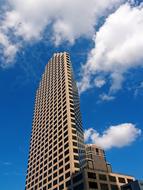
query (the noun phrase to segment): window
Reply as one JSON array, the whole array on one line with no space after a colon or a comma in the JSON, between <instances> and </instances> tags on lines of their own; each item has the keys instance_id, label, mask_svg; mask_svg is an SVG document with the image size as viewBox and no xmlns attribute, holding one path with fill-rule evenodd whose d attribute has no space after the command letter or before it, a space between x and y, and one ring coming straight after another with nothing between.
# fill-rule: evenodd
<instances>
[{"instance_id":1,"label":"window","mask_svg":"<svg viewBox=\"0 0 143 190\"><path fill-rule=\"evenodd\" d=\"M96 174L91 172L88 172L88 178L95 179L96 179Z\"/></svg>"},{"instance_id":2,"label":"window","mask_svg":"<svg viewBox=\"0 0 143 190\"><path fill-rule=\"evenodd\" d=\"M52 176L49 176L48 179L49 182L52 178Z\"/></svg>"},{"instance_id":3,"label":"window","mask_svg":"<svg viewBox=\"0 0 143 190\"><path fill-rule=\"evenodd\" d=\"M102 180L106 181L107 179L106 175L102 174L99 174L99 179Z\"/></svg>"},{"instance_id":4,"label":"window","mask_svg":"<svg viewBox=\"0 0 143 190\"><path fill-rule=\"evenodd\" d=\"M59 167L63 165L63 161L62 161L60 162L59 163Z\"/></svg>"},{"instance_id":5,"label":"window","mask_svg":"<svg viewBox=\"0 0 143 190\"><path fill-rule=\"evenodd\" d=\"M57 172L56 171L53 175L53 179L54 178L57 176Z\"/></svg>"},{"instance_id":6,"label":"window","mask_svg":"<svg viewBox=\"0 0 143 190\"><path fill-rule=\"evenodd\" d=\"M77 143L75 142L73 142L73 146L77 146Z\"/></svg>"},{"instance_id":7,"label":"window","mask_svg":"<svg viewBox=\"0 0 143 190\"><path fill-rule=\"evenodd\" d=\"M65 155L66 156L69 152L68 148L64 153Z\"/></svg>"},{"instance_id":8,"label":"window","mask_svg":"<svg viewBox=\"0 0 143 190\"><path fill-rule=\"evenodd\" d=\"M63 169L62 167L59 171L59 174L63 173Z\"/></svg>"},{"instance_id":9,"label":"window","mask_svg":"<svg viewBox=\"0 0 143 190\"><path fill-rule=\"evenodd\" d=\"M53 183L53 185L56 185L57 184L57 180L54 180Z\"/></svg>"},{"instance_id":10,"label":"window","mask_svg":"<svg viewBox=\"0 0 143 190\"><path fill-rule=\"evenodd\" d=\"M118 179L120 183L125 183L125 179L121 177L118 178Z\"/></svg>"},{"instance_id":11,"label":"window","mask_svg":"<svg viewBox=\"0 0 143 190\"><path fill-rule=\"evenodd\" d=\"M63 190L64 188L64 184L62 184L59 186L59 190Z\"/></svg>"},{"instance_id":12,"label":"window","mask_svg":"<svg viewBox=\"0 0 143 190\"><path fill-rule=\"evenodd\" d=\"M96 189L98 189L97 183L95 182L89 182L89 188Z\"/></svg>"},{"instance_id":13,"label":"window","mask_svg":"<svg viewBox=\"0 0 143 190\"><path fill-rule=\"evenodd\" d=\"M63 157L62 153L59 157L59 160L63 158Z\"/></svg>"},{"instance_id":14,"label":"window","mask_svg":"<svg viewBox=\"0 0 143 190\"><path fill-rule=\"evenodd\" d=\"M71 181L69 179L66 183L66 187L69 187L71 185Z\"/></svg>"},{"instance_id":15,"label":"window","mask_svg":"<svg viewBox=\"0 0 143 190\"><path fill-rule=\"evenodd\" d=\"M53 168L53 170L56 170L57 169L57 165L56 164Z\"/></svg>"},{"instance_id":16,"label":"window","mask_svg":"<svg viewBox=\"0 0 143 190\"><path fill-rule=\"evenodd\" d=\"M68 170L70 168L70 164L68 164L65 166L65 170Z\"/></svg>"},{"instance_id":17,"label":"window","mask_svg":"<svg viewBox=\"0 0 143 190\"><path fill-rule=\"evenodd\" d=\"M74 165L77 169L78 168L80 167L79 164L79 163L74 163Z\"/></svg>"},{"instance_id":18,"label":"window","mask_svg":"<svg viewBox=\"0 0 143 190\"><path fill-rule=\"evenodd\" d=\"M114 176L109 176L109 180L112 182L116 182L116 177Z\"/></svg>"},{"instance_id":19,"label":"window","mask_svg":"<svg viewBox=\"0 0 143 190\"><path fill-rule=\"evenodd\" d=\"M68 178L70 176L70 172L68 172L65 174L65 178Z\"/></svg>"},{"instance_id":20,"label":"window","mask_svg":"<svg viewBox=\"0 0 143 190\"><path fill-rule=\"evenodd\" d=\"M73 151L74 153L78 153L78 149L75 149L74 147Z\"/></svg>"},{"instance_id":21,"label":"window","mask_svg":"<svg viewBox=\"0 0 143 190\"><path fill-rule=\"evenodd\" d=\"M62 180L64 179L62 175L59 179L59 182L64 181Z\"/></svg>"},{"instance_id":22,"label":"window","mask_svg":"<svg viewBox=\"0 0 143 190\"><path fill-rule=\"evenodd\" d=\"M69 161L69 156L65 158L65 163Z\"/></svg>"},{"instance_id":23,"label":"window","mask_svg":"<svg viewBox=\"0 0 143 190\"><path fill-rule=\"evenodd\" d=\"M102 190L109 190L108 185L108 184L101 183L100 186Z\"/></svg>"},{"instance_id":24,"label":"window","mask_svg":"<svg viewBox=\"0 0 143 190\"><path fill-rule=\"evenodd\" d=\"M47 179L46 178L43 182L43 184L46 184L47 183Z\"/></svg>"},{"instance_id":25,"label":"window","mask_svg":"<svg viewBox=\"0 0 143 190\"><path fill-rule=\"evenodd\" d=\"M48 189L50 189L52 185L51 183L49 184L48 185Z\"/></svg>"},{"instance_id":26,"label":"window","mask_svg":"<svg viewBox=\"0 0 143 190\"><path fill-rule=\"evenodd\" d=\"M127 179L128 183L132 182L134 180L132 179Z\"/></svg>"}]
</instances>

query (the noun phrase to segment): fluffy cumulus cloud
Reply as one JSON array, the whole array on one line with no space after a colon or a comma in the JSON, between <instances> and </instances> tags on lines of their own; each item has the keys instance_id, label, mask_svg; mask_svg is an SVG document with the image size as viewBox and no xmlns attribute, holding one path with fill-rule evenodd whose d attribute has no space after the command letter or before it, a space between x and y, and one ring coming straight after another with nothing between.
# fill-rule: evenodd
<instances>
[{"instance_id":1,"label":"fluffy cumulus cloud","mask_svg":"<svg viewBox=\"0 0 143 190\"><path fill-rule=\"evenodd\" d=\"M42 34L49 25L52 36L50 35L55 45L60 45L63 41L67 41L72 44L73 44L77 38L81 37L88 37L92 38L95 32L95 27L97 23L98 18L102 16L107 15L113 9L117 8L120 4L124 2L124 0L99 0L101 1L95 0L75 0L77 1L69 0L27 0L23 1L19 0L7 0L8 4L8 8L3 13L0 20L0 33L7 39L7 43L0 42L1 46L4 46L3 51L7 54L5 51L9 50L10 57L14 57L17 51L17 45L16 41L11 40L11 35L14 39L16 38L21 39L19 43L22 48L22 42L36 41L42 39Z\"/></svg>"},{"instance_id":2,"label":"fluffy cumulus cloud","mask_svg":"<svg viewBox=\"0 0 143 190\"><path fill-rule=\"evenodd\" d=\"M79 88L81 92L82 92L94 86L98 85L90 79L95 79L100 75L104 74L104 80L110 84L109 95L110 95L118 90L122 87L122 84L125 79L125 75L128 70L132 68L139 67L143 67L143 52L142 54L143 46L143 40L142 36L143 32L143 4L136 6L132 6L128 3L125 3L118 8L115 12L111 14L106 18L105 23L101 26L99 30L95 35L93 39L95 43L95 47L90 51L87 62L82 69L82 79L79 84Z\"/></svg>"},{"instance_id":3,"label":"fluffy cumulus cloud","mask_svg":"<svg viewBox=\"0 0 143 190\"><path fill-rule=\"evenodd\" d=\"M140 134L141 136L141 130L137 128L136 127L134 124L130 123L124 123L115 126L111 126L106 130L104 131L102 135L101 135L96 131L92 128L87 129L84 134L85 142L92 143L97 145L105 149L110 149L114 147L120 148L125 146L129 145L135 141Z\"/></svg>"},{"instance_id":4,"label":"fluffy cumulus cloud","mask_svg":"<svg viewBox=\"0 0 143 190\"><path fill-rule=\"evenodd\" d=\"M9 65L9 62L13 60L16 53L17 53L18 49L18 45L13 45L9 40L7 36L2 33L0 33L0 44L3 50L0 50L1 51L3 51L3 59L5 59L7 65L8 63ZM5 64L3 65L4 67L5 65Z\"/></svg>"}]
</instances>

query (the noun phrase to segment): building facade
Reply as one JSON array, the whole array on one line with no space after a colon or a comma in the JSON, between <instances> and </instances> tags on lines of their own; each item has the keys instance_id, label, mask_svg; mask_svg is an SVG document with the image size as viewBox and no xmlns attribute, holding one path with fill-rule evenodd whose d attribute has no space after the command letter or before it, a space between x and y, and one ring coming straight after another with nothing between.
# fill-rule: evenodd
<instances>
[{"instance_id":1,"label":"building facade","mask_svg":"<svg viewBox=\"0 0 143 190\"><path fill-rule=\"evenodd\" d=\"M121 190L121 186L128 183L132 182L134 179L134 177L127 175L116 173L112 172L112 169L110 164L106 162L106 157L105 153L103 149L93 144L86 144L85 146L86 160L86 164L84 168L80 170L77 174L73 175L72 179L73 183L72 182L73 188L75 190Z\"/></svg>"},{"instance_id":2,"label":"building facade","mask_svg":"<svg viewBox=\"0 0 143 190\"><path fill-rule=\"evenodd\" d=\"M112 172L112 169L110 164L108 162L107 164L106 158L105 151L101 148L94 144L87 144L85 145L86 161L86 168L94 170L97 170L107 172Z\"/></svg>"},{"instance_id":3,"label":"building facade","mask_svg":"<svg viewBox=\"0 0 143 190\"><path fill-rule=\"evenodd\" d=\"M74 78L70 58L68 53L64 52L64 53L55 53L46 66L45 71L40 82L36 95L34 114L32 128L32 132L30 144L30 149L29 153L28 166L26 180L26 190L45 190L49 189L54 190L68 189L71 184L71 176L75 173L79 171L83 166L85 161L84 140L81 119L79 99L77 87Z\"/></svg>"},{"instance_id":4,"label":"building facade","mask_svg":"<svg viewBox=\"0 0 143 190\"><path fill-rule=\"evenodd\" d=\"M73 176L73 189L76 190L121 190L121 186L134 180L134 177L127 175L110 172L100 171L101 170L96 170L85 168L78 173Z\"/></svg>"}]
</instances>

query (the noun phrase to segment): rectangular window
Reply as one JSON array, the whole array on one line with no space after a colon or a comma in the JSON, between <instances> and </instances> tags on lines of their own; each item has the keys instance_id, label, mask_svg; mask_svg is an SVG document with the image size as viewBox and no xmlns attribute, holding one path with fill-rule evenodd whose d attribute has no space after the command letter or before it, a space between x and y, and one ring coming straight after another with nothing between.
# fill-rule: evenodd
<instances>
[{"instance_id":1,"label":"rectangular window","mask_svg":"<svg viewBox=\"0 0 143 190\"><path fill-rule=\"evenodd\" d=\"M95 182L89 182L89 188L94 189L98 189L97 183Z\"/></svg>"}]
</instances>

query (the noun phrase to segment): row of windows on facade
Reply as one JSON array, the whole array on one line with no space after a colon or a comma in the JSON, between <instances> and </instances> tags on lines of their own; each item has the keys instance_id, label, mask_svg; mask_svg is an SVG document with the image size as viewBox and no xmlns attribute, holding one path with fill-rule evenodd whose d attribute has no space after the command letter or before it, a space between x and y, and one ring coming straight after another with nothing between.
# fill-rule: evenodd
<instances>
[{"instance_id":1,"label":"row of windows on facade","mask_svg":"<svg viewBox=\"0 0 143 190\"><path fill-rule=\"evenodd\" d=\"M39 188L45 185L46 183L46 189L50 189L53 186L60 184L59 187L60 190L61 185L60 183L64 180L66 181L65 185L68 187L70 184L70 179L69 181L70 175L70 171L69 171L65 173L65 175L58 176L58 177L57 179L57 174L53 174L56 176L52 176L54 177L53 179L51 175L50 177L49 175L47 179L47 174L48 173L44 173L44 177L45 177L43 180L43 176L41 176L37 179L29 184L28 184L25 186L29 189L30 187L34 187L34 190ZM62 173L63 173L62 169L61 172ZM64 187L64 183L62 186ZM44 190L44 187L43 188Z\"/></svg>"},{"instance_id":2,"label":"row of windows on facade","mask_svg":"<svg viewBox=\"0 0 143 190\"><path fill-rule=\"evenodd\" d=\"M41 90L42 89L39 89L40 93L38 95L37 93L36 105L40 104L41 103L45 101L43 100L46 100L50 98L50 99L53 98L54 94L55 96L55 92L58 97L61 96L61 91L64 92L66 88L65 89L66 85L65 81L60 81L62 82L56 82L56 84L51 84L51 86L48 85L48 86ZM67 84L68 86L68 88L72 88L73 85L72 84L69 80Z\"/></svg>"},{"instance_id":3,"label":"row of windows on facade","mask_svg":"<svg viewBox=\"0 0 143 190\"><path fill-rule=\"evenodd\" d=\"M61 124L59 127L54 129L55 128L49 127L51 128L47 128L50 130L42 130L43 132L38 131L40 132L34 135L36 136L32 136L32 142L35 143L35 141L39 138L40 140L43 136L48 142L49 139L49 143L53 137L54 140L59 138L61 141L61 135L63 135L63 138L65 136L67 132L64 131L66 131L66 127L63 128ZM76 134L75 135L77 134L75 130L76 129L72 129L72 134ZM58 133L58 138L57 136ZM51 144L50 142L49 144Z\"/></svg>"},{"instance_id":4,"label":"row of windows on facade","mask_svg":"<svg viewBox=\"0 0 143 190\"><path fill-rule=\"evenodd\" d=\"M49 146L47 148L43 147L45 146L41 147L40 151L39 149L36 149L30 152L30 158L32 158L33 156L33 158L38 155L45 150L45 154L48 150L49 152L53 147L54 146L58 145L59 149L62 145L63 147L63 141L64 143L67 142L68 138L67 134L64 138L65 139L60 139L60 141L55 140L52 142L49 141L49 143L45 144L45 145ZM72 139L75 140L78 138L76 136L72 136ZM48 142L48 141L49 140L45 141L45 143ZM73 142L74 146L75 144L74 143L76 142Z\"/></svg>"},{"instance_id":5,"label":"row of windows on facade","mask_svg":"<svg viewBox=\"0 0 143 190\"><path fill-rule=\"evenodd\" d=\"M29 172L27 178L27 183L28 185L31 181L34 182L36 178L36 182L38 182L37 178L38 180L39 178L39 182L40 180L44 180L45 177L50 176L51 176L51 180L55 178L60 175L64 173L62 172L65 172L70 169L70 164L66 164L64 168L63 167L63 163L61 163L62 169L61 167L60 169L60 165L57 165L59 166L57 171L57 166L56 164L53 168L47 168L47 166L46 166L39 171L37 172L33 171L35 172ZM77 168L79 168L79 163L75 162L74 165ZM69 157L67 157L65 158L66 162L69 161ZM39 174L41 176L38 178ZM53 173L53 178L52 177L51 173L52 175ZM58 162L59 164L60 164L60 162ZM43 174L44 172L44 176Z\"/></svg>"},{"instance_id":6,"label":"row of windows on facade","mask_svg":"<svg viewBox=\"0 0 143 190\"><path fill-rule=\"evenodd\" d=\"M108 185L110 184L103 183L99 183L99 184L95 182L91 181L88 182L89 189L96 190L109 190L109 186L110 186L110 190L119 190L119 189L118 185L112 184ZM72 189L74 190L79 190L84 189L84 185L85 184L81 183L79 184Z\"/></svg>"},{"instance_id":7,"label":"row of windows on facade","mask_svg":"<svg viewBox=\"0 0 143 190\"><path fill-rule=\"evenodd\" d=\"M51 138L53 135L49 132L52 131L50 132L55 131L56 131L55 134L57 131L57 127L60 132L60 128L61 130L63 125L64 126L67 122L66 120L67 120L67 115L65 115L66 117L63 118L58 121L57 119L53 124L53 122L46 125L45 125L48 130L44 134L40 132L40 131L34 134L33 132L31 140L34 144L35 140L36 142L38 138L39 140L43 137L47 137ZM71 116L71 121L73 122L75 121L73 117L73 120Z\"/></svg>"},{"instance_id":8,"label":"row of windows on facade","mask_svg":"<svg viewBox=\"0 0 143 190\"><path fill-rule=\"evenodd\" d=\"M35 118L35 120L34 120L37 124L41 122L41 117L42 119L42 123L49 124L53 122L58 119L59 120L64 117L65 117L65 114L67 114L67 106L65 106L65 101L67 100L64 100L61 104L61 101L58 105L57 103L55 104L53 110L52 108L53 112L52 114L48 109L47 112L39 113L39 117ZM70 108L70 111L71 117L75 116L75 112L73 108ZM60 108L62 103L63 107L63 109L59 111L58 112L59 108L59 106ZM54 109L57 107L57 110ZM39 120L40 118L40 122Z\"/></svg>"},{"instance_id":9,"label":"row of windows on facade","mask_svg":"<svg viewBox=\"0 0 143 190\"><path fill-rule=\"evenodd\" d=\"M48 123L44 123L46 122L39 124L38 122L37 126L36 124L34 129L33 127L33 139L30 140L34 140L34 137L36 140L38 135L40 138L40 136L44 134L42 134L40 129L48 129L46 130L46 134L47 136L50 132L51 129L51 132L57 129L57 127L59 131L61 126L61 129L66 123L66 121L64 121L68 118L66 117L63 118L59 120L57 120L53 123L54 122ZM74 123L75 123L75 119L71 117L71 122Z\"/></svg>"},{"instance_id":10,"label":"row of windows on facade","mask_svg":"<svg viewBox=\"0 0 143 190\"><path fill-rule=\"evenodd\" d=\"M67 150L66 155L64 153L64 157L62 153L59 157L59 158L60 159L56 158L52 161L48 159L48 155L47 154L47 158L39 158L39 160L38 161L33 163L32 161L31 164L34 164L30 166L29 164L28 172L31 172L31 175L37 172L38 170L40 173L44 171L42 170L43 168L45 172L46 171L48 170L46 169L50 169L49 171L49 175L52 170L52 166L53 167L53 171L55 171L56 170L63 166L63 164L65 164L69 161L69 157L68 152ZM74 158L75 162L77 160L78 162L79 158L78 155L74 154ZM57 167L57 162L58 164L58 168ZM77 168L79 167L76 164ZM77 164L77 162L74 163ZM33 171L34 168L34 173Z\"/></svg>"},{"instance_id":11,"label":"row of windows on facade","mask_svg":"<svg viewBox=\"0 0 143 190\"><path fill-rule=\"evenodd\" d=\"M34 125L36 128L37 124L39 128L41 123L42 124L46 125L49 124L47 123L52 124L54 121L51 120L50 123L49 122L49 117L52 117L53 114L53 117L57 117L64 112L67 108L66 103L66 99L62 104L61 106L56 109L57 108L51 108L52 112L50 113L52 114L48 113L48 109L46 114L46 110L41 116L40 114L38 118L34 120ZM72 111L72 108L74 108L73 104L71 104L69 105L71 109L70 108L70 112L73 112L70 114L74 114L74 111Z\"/></svg>"},{"instance_id":12,"label":"row of windows on facade","mask_svg":"<svg viewBox=\"0 0 143 190\"><path fill-rule=\"evenodd\" d=\"M59 155L60 154L66 156L68 154L69 150L65 150L68 148L68 143L63 145L63 144L61 141L59 144L59 147L55 146L53 149L53 152L50 151L52 149L49 149L49 152L50 152L54 155L48 154L47 151L48 153L48 149L45 149L45 151L43 150L42 152L38 151L37 154L35 154L32 158L32 153L29 160L29 164L28 164L29 166L33 164L34 167L34 162L36 162L36 160L39 160L41 155L43 158L44 153L43 155L43 151L45 154L47 153L47 159L49 161L51 161L51 159L58 158L58 155L59 157L59 160L62 156L59 156ZM77 155L78 151L77 147L73 147L73 151L75 155L76 153ZM57 148L59 149L59 152L54 150ZM73 146L77 145L78 144L74 144L73 142ZM67 139L68 138L64 139L67 140Z\"/></svg>"},{"instance_id":13,"label":"row of windows on facade","mask_svg":"<svg viewBox=\"0 0 143 190\"><path fill-rule=\"evenodd\" d=\"M46 106L47 110L49 106L50 108L51 102L53 103L54 102L58 102L55 100L62 101L63 99L63 94L65 94L65 83L64 86L63 92L62 94L60 90L60 97L58 92L58 95L57 93L53 91L51 97L46 97L48 98L44 97L46 98L44 99L38 103L35 104L36 108L35 112L36 110L37 112L41 110L42 112L42 108L43 110ZM69 96L73 101L73 96L69 94Z\"/></svg>"},{"instance_id":14,"label":"row of windows on facade","mask_svg":"<svg viewBox=\"0 0 143 190\"><path fill-rule=\"evenodd\" d=\"M65 89L65 87L62 91L61 89L58 91L56 91L51 94L53 95L48 96L44 95L44 97L41 101L40 99L38 103L37 101L35 105L36 110L34 111L38 110L36 111L40 110L41 105L43 108L46 107L48 108L49 107L51 103L56 102L61 100L62 101L63 100L63 96L67 96ZM68 96L72 96L70 93Z\"/></svg>"},{"instance_id":15,"label":"row of windows on facade","mask_svg":"<svg viewBox=\"0 0 143 190\"><path fill-rule=\"evenodd\" d=\"M41 90L43 87L44 89L47 84L50 85L50 83L53 84L55 84L56 80L54 79L60 79L63 75L64 77L65 71L64 65L62 68L58 69L55 67L55 69L49 70L44 74L39 86L40 88L41 86ZM68 66L67 69L67 74L68 74L71 76L69 77L70 79L72 74L73 76L72 71L72 69L71 71L70 66Z\"/></svg>"},{"instance_id":16,"label":"row of windows on facade","mask_svg":"<svg viewBox=\"0 0 143 190\"><path fill-rule=\"evenodd\" d=\"M44 106L42 104L43 109L43 113L41 110L41 113L38 109L35 113L34 121L38 121L42 119L45 119L44 115L49 116L47 115L51 116L49 115L55 115L56 117L57 113L56 110L57 112L62 105L62 109L63 108L66 102L66 94L63 94L63 95L62 99L61 96L58 100L58 101L51 100L51 102L48 101ZM69 96L69 103L73 105L73 103L72 96ZM70 112L74 112L73 110ZM48 117L45 118L49 119Z\"/></svg>"},{"instance_id":17,"label":"row of windows on facade","mask_svg":"<svg viewBox=\"0 0 143 190\"><path fill-rule=\"evenodd\" d=\"M62 127L66 124L64 122L66 118L64 118L63 122L59 122L61 123L57 122L53 124L55 125L50 124L52 125L48 124L50 125L46 125L45 124L46 128L42 128L40 127L38 131L36 130L34 131L32 135L32 139L31 140L33 141L39 139L37 138L41 138L43 137L51 139L53 135L54 136L56 134L58 134L59 137L62 133L63 135L62 131L62 129L64 133L65 128ZM72 132L75 134L77 133L73 130Z\"/></svg>"},{"instance_id":18,"label":"row of windows on facade","mask_svg":"<svg viewBox=\"0 0 143 190\"><path fill-rule=\"evenodd\" d=\"M64 174L62 173L66 173L65 178L67 178L71 175L68 174L70 174L70 170L69 172L66 171L70 169L70 164L66 164L64 168L63 165L60 165L63 167L58 166L60 167L58 171L57 169L57 165L54 166L53 169L51 169L47 170L47 166L46 165L42 171L42 169L38 172L34 174L36 175L32 174L29 178L27 177L26 183L27 185L33 183L37 183L45 180L45 178L47 179L48 177L48 182L52 181L50 180L55 180L55 178L62 177L60 176ZM79 163L75 163L75 167L79 166L77 164ZM65 159L69 159L68 157ZM64 163L60 163L62 164Z\"/></svg>"},{"instance_id":19,"label":"row of windows on facade","mask_svg":"<svg viewBox=\"0 0 143 190\"><path fill-rule=\"evenodd\" d=\"M53 123L50 122L51 120L43 122L39 123L41 122L36 122L34 125L33 129L32 134L33 139L38 136L40 137L44 133L45 136L49 135L53 133L56 134L58 129L59 132L63 127L65 125L64 120L67 118L64 116L67 116L67 110L63 111L65 112L60 112L59 115L58 119L59 117L60 119L58 120L59 119L53 120L58 122L54 122L54 126ZM63 119L61 123L61 118L61 117L59 116L63 115Z\"/></svg>"},{"instance_id":20,"label":"row of windows on facade","mask_svg":"<svg viewBox=\"0 0 143 190\"><path fill-rule=\"evenodd\" d=\"M63 74L59 76L60 75L53 75L55 76L53 81L53 77L51 76L47 76L47 79L43 81L41 81L41 82L38 89L39 91L39 89L44 91L48 89L46 88L51 89L52 86L56 84L60 84L58 83L65 81L65 75L63 75L64 73ZM71 75L69 75L68 77L70 80L71 76ZM40 91L39 94L40 96Z\"/></svg>"},{"instance_id":21,"label":"row of windows on facade","mask_svg":"<svg viewBox=\"0 0 143 190\"><path fill-rule=\"evenodd\" d=\"M61 97L65 91L66 87L65 89L65 85L63 82L62 87L62 89L59 85L58 89L54 90L56 89L52 89L50 92L48 89L45 94L42 93L40 98L39 96L39 101L36 102L37 107L38 106L41 106L43 104L41 103L46 103L47 101L51 101L52 99L55 100L56 98L56 96ZM49 91L49 93L47 96L47 92Z\"/></svg>"},{"instance_id":22,"label":"row of windows on facade","mask_svg":"<svg viewBox=\"0 0 143 190\"><path fill-rule=\"evenodd\" d=\"M59 105L57 109L57 104L55 108L52 106L50 109L46 107L43 108L43 112L41 111L36 111L33 121L33 122L38 121L36 122L40 122L42 119L47 118L47 119L53 115L54 116L56 116L62 113L63 112L64 112L67 107L66 102L66 100L63 101L65 102L59 103ZM61 108L59 111L59 106Z\"/></svg>"},{"instance_id":23,"label":"row of windows on facade","mask_svg":"<svg viewBox=\"0 0 143 190\"><path fill-rule=\"evenodd\" d=\"M58 141L58 145L57 143L58 147L56 145L57 142L55 141L53 142L56 142L54 147L53 150L56 150L56 148L61 148L63 146L65 146L63 145L67 142L65 141L68 140L66 136L63 141L62 139L59 143ZM41 152L45 150L45 152L46 154L46 152L51 150L53 145L51 143L50 147L48 143L46 143L44 147L43 145L43 149L41 146ZM34 159L36 155L38 157L38 155L37 154L39 154L40 154L40 151L36 152L38 151L37 150L37 148L35 152L33 152L35 151L31 152L30 157L31 159L30 160ZM75 142L72 143L74 144L72 145L77 146L77 143ZM77 139L75 137L77 136L73 136L74 140ZM46 148L47 145L49 147ZM36 154L33 153L36 153L37 152L38 153ZM67 146L66 144L65 148ZM45 146L45 149L44 148Z\"/></svg>"},{"instance_id":24,"label":"row of windows on facade","mask_svg":"<svg viewBox=\"0 0 143 190\"><path fill-rule=\"evenodd\" d=\"M52 100L53 98L54 102L57 98L59 98L57 99L62 98L62 96L65 92L66 91L65 84L66 83L61 83L61 86L56 86L56 91L52 86L52 90L48 91L50 90L48 88L45 92L45 95L42 91L40 97L38 94L37 97L36 103L35 105L39 106L43 104L41 103L47 103L47 102ZM71 95L73 95L72 92L71 83L69 86L69 95L73 96ZM46 93L49 92L48 94Z\"/></svg>"},{"instance_id":25,"label":"row of windows on facade","mask_svg":"<svg viewBox=\"0 0 143 190\"><path fill-rule=\"evenodd\" d=\"M110 175L100 174L92 173L94 172L89 172L87 173L88 181L88 182L89 188L94 189L110 190L109 189L109 183L107 184L104 182L104 183L99 182L100 181L109 181L110 183L110 189L113 190L117 190L119 189L117 184L117 182L122 184L125 183L130 182L133 180L129 178L126 179L122 177L116 176L117 177ZM82 181L83 177L83 174L81 173L78 175L74 177L76 178L73 178L73 183L78 183L76 182ZM84 182L80 183L81 184L75 186L74 190L81 190L81 186L84 190L83 183ZM89 181L90 180L95 180L93 181ZM98 181L98 183L96 182Z\"/></svg>"},{"instance_id":26,"label":"row of windows on facade","mask_svg":"<svg viewBox=\"0 0 143 190\"><path fill-rule=\"evenodd\" d=\"M65 84L66 80L65 82L65 77L63 74L60 78L58 75L55 75L54 81L52 77L51 80L46 81L48 82L43 82L43 84L40 84L39 88L39 92L36 94L40 97L43 93L44 92L46 92L47 94L48 90L50 91L54 89L55 89L55 85L59 85L58 86L62 83L64 82ZM72 84L70 72L68 72L68 84Z\"/></svg>"},{"instance_id":27,"label":"row of windows on facade","mask_svg":"<svg viewBox=\"0 0 143 190\"><path fill-rule=\"evenodd\" d=\"M32 149L31 148L30 154L31 158L33 155L36 156L33 154L38 154L38 156L41 152L45 151L45 154L48 150L49 152L49 156L51 152L52 154L51 150L54 150L52 146L55 144L51 142L51 139L49 142L42 146L42 144L36 148L36 147ZM61 136L58 138L58 143L59 143L58 145L59 149L63 144L64 141L65 141L67 134L66 133L68 132L65 132L64 135L64 137ZM73 146L77 147L77 142L75 141L71 142L73 143ZM73 136L73 140L77 139L75 137L77 136ZM67 144L63 147L66 148L68 145ZM57 141L55 141L55 137L54 139L54 143L55 142L57 142ZM56 146L55 150L57 148ZM63 138L64 140L61 139Z\"/></svg>"},{"instance_id":28,"label":"row of windows on facade","mask_svg":"<svg viewBox=\"0 0 143 190\"><path fill-rule=\"evenodd\" d=\"M46 128L40 128L39 130L39 134L42 139L41 140L39 143L37 140L33 140L33 137L31 140L30 144L30 148L35 147L37 147L40 143L41 141L41 145L42 143L46 144L47 143L49 139L48 140L47 134L48 132L52 132L52 130L54 135L58 133L60 134L65 131L66 131L68 127L67 124L67 119L64 123L64 125L62 125L62 124L58 126L58 129L57 127L53 129L52 127L52 129L48 128L44 129ZM75 126L75 124L71 124L71 128L74 130L76 129ZM76 140L75 136L74 138L73 136L74 140Z\"/></svg>"},{"instance_id":29,"label":"row of windows on facade","mask_svg":"<svg viewBox=\"0 0 143 190\"><path fill-rule=\"evenodd\" d=\"M55 111L52 114L48 115L48 113L44 113L38 117L40 118L38 121L38 118L33 121L33 127L34 125L33 131L39 130L37 128L38 126L38 128L46 126L47 127L52 125L56 125L58 122L58 125L63 122L60 121L62 120L64 121L68 116L64 114L67 114L67 110L66 107L61 108L61 106L59 107L62 109L56 109L58 110L52 109ZM82 125L81 118L79 114L78 117L75 117L76 114L78 114L74 111L73 106L70 105L71 109L70 110L70 117L71 119L75 119L76 121L77 127L78 125L80 126ZM65 102L62 104L65 105Z\"/></svg>"},{"instance_id":30,"label":"row of windows on facade","mask_svg":"<svg viewBox=\"0 0 143 190\"><path fill-rule=\"evenodd\" d=\"M69 160L69 154L68 156L63 158L63 155L60 155L59 159L55 158L51 163L51 159L48 163L48 159L41 159L44 158L43 157L39 159L40 160L35 163L37 163L36 166L34 162L33 165L33 169L31 166L28 170L28 172L31 174L29 175L28 173L29 178L32 174L33 175L39 172L39 173L44 171L47 171L48 168L49 170L49 174L51 174L50 172L53 171L60 169L61 166L62 168L64 163L65 165ZM74 159L75 161L79 159L78 157L79 156L74 154ZM76 167L78 168L77 162L75 162ZM58 169L57 166L57 162L58 164ZM68 154L68 151L67 152ZM42 163L41 161L42 160Z\"/></svg>"},{"instance_id":31,"label":"row of windows on facade","mask_svg":"<svg viewBox=\"0 0 143 190\"><path fill-rule=\"evenodd\" d=\"M122 177L117 177L110 175L100 174L98 176L100 181L101 180L105 181L110 180L108 181L113 182L126 183L126 179ZM97 179L97 174L96 173L88 172L88 178L93 179ZM128 178L127 181L129 182L132 180Z\"/></svg>"},{"instance_id":32,"label":"row of windows on facade","mask_svg":"<svg viewBox=\"0 0 143 190\"><path fill-rule=\"evenodd\" d=\"M61 78L57 78L54 82L51 83L49 82L41 88L38 89L37 96L38 99L37 100L41 98L44 98L43 94L46 93L44 94L49 96L49 92L50 93L54 90L55 92L55 88L54 87L58 85L58 87L61 87L57 89L59 90L62 89L63 89L62 84L66 84L65 83L64 79L65 81L65 76L64 76L60 79Z\"/></svg>"}]
</instances>

